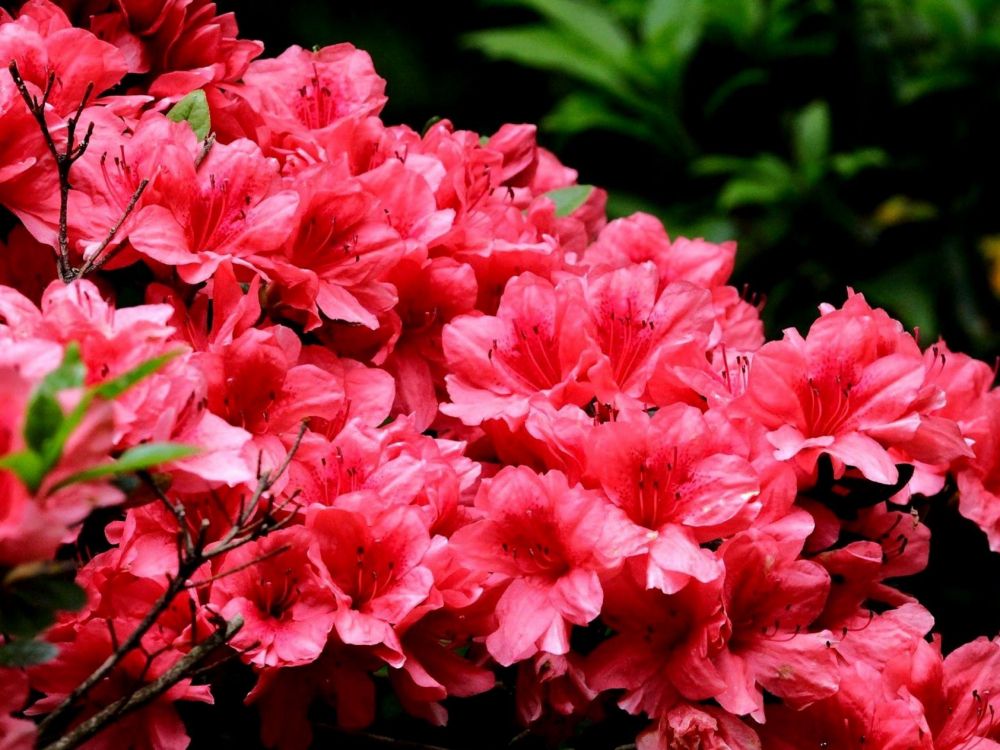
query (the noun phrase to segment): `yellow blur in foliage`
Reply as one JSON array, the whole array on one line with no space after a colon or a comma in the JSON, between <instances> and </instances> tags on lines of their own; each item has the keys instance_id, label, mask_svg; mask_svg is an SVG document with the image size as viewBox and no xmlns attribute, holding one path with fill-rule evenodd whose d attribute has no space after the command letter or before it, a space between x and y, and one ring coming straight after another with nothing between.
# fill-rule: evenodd
<instances>
[{"instance_id":1,"label":"yellow blur in foliage","mask_svg":"<svg viewBox=\"0 0 1000 750\"><path fill-rule=\"evenodd\" d=\"M989 269L989 278L990 284L995 294L1000 297L1000 235L989 235L981 239L980 244L980 249L986 259Z\"/></svg>"}]
</instances>

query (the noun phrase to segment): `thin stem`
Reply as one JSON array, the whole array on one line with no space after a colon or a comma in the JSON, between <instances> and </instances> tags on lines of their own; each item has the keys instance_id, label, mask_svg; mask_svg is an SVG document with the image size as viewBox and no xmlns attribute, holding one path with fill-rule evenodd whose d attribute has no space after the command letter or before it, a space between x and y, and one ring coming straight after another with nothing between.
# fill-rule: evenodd
<instances>
[{"instance_id":1,"label":"thin stem","mask_svg":"<svg viewBox=\"0 0 1000 750\"><path fill-rule=\"evenodd\" d=\"M16 61L11 61L8 69L17 88L29 111L38 124L46 145L56 164L60 194L60 204L57 243L57 262L60 276L66 284L78 278L78 273L70 264L68 233L68 200L71 187L70 173L73 163L81 158L88 148L94 129L94 122L89 123L82 141L76 143L76 131L86 105L94 90L94 82L88 84L73 116L66 120L66 142L64 151L60 151L56 145L45 117L45 108L55 83L55 72L50 72L41 101L31 94L20 73Z\"/></svg>"},{"instance_id":2,"label":"thin stem","mask_svg":"<svg viewBox=\"0 0 1000 750\"><path fill-rule=\"evenodd\" d=\"M282 545L248 561L234 568L226 569L208 578L193 582L189 582L185 584L186 588L193 589L200 588L247 569L262 562L280 555L291 550L291 545Z\"/></svg>"},{"instance_id":3,"label":"thin stem","mask_svg":"<svg viewBox=\"0 0 1000 750\"><path fill-rule=\"evenodd\" d=\"M85 679L50 713L39 724L39 734L51 733L75 704L103 679L132 651L141 645L142 639L177 596L188 587L190 576L208 561L261 537L284 525L282 521L265 518L248 526L250 518L260 499L285 471L299 448L306 429L304 422L284 461L275 471L261 474L251 499L226 536L210 549L206 549L206 537L209 525L207 519L203 520L196 535L192 536L187 526L182 508L174 505L149 476L147 483L172 513L179 524L178 545L178 567L176 575L168 577L167 587L133 631L98 668Z\"/></svg>"},{"instance_id":4,"label":"thin stem","mask_svg":"<svg viewBox=\"0 0 1000 750\"><path fill-rule=\"evenodd\" d=\"M107 235L84 265L78 272L78 277L82 277L88 273L98 270L121 250L121 245L111 249L107 254L103 254L105 250L114 239L116 235L133 211L149 183L148 179L144 178L140 182L119 219L109 231Z\"/></svg>"},{"instance_id":5,"label":"thin stem","mask_svg":"<svg viewBox=\"0 0 1000 750\"><path fill-rule=\"evenodd\" d=\"M243 625L243 620L239 615L229 622L225 621L207 638L196 646L157 679L131 694L109 705L83 722L59 739L43 747L43 750L72 750L101 731L107 724L152 702L186 677L191 670L215 649L229 641Z\"/></svg>"},{"instance_id":6,"label":"thin stem","mask_svg":"<svg viewBox=\"0 0 1000 750\"><path fill-rule=\"evenodd\" d=\"M211 132L206 138L199 153L196 157L194 163L195 169L197 170L208 155L216 141L216 135Z\"/></svg>"}]
</instances>

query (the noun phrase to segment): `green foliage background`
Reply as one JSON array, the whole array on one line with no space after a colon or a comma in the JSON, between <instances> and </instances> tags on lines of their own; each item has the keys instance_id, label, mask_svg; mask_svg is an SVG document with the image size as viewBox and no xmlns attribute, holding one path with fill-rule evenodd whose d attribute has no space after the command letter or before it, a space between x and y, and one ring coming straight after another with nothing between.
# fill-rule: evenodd
<instances>
[{"instance_id":1,"label":"green foliage background","mask_svg":"<svg viewBox=\"0 0 1000 750\"><path fill-rule=\"evenodd\" d=\"M819 300L840 304L850 284L921 332L925 344L944 334L953 346L989 358L1000 348L1000 227L997 136L1000 127L1000 0L478 0L424 4L385 2L361 8L311 0L290 0L282 14L248 3L236 8L245 35L263 38L274 54L289 43L326 44L347 39L368 50L390 85L386 120L419 126L431 116L446 115L458 125L490 132L505 121L541 122L540 140L581 172L581 181L608 187L613 216L644 209L662 217L671 233L740 241L736 281L769 298L765 313L771 337L786 325L808 326Z\"/></svg>"}]
</instances>

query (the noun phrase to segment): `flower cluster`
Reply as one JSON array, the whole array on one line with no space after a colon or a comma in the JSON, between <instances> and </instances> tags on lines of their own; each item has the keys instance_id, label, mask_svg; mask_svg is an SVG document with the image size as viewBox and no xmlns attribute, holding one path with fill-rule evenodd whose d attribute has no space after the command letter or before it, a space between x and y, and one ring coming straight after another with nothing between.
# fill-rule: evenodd
<instances>
[{"instance_id":1,"label":"flower cluster","mask_svg":"<svg viewBox=\"0 0 1000 750\"><path fill-rule=\"evenodd\" d=\"M924 352L899 323L852 291L840 308L824 305L810 330L765 343L758 309L730 284L736 246L673 238L647 214L606 221L603 191L575 183L578 175L537 144L532 125L506 125L488 138L437 121L422 133L378 119L386 91L367 54L347 44L259 59L261 45L238 39L234 19L204 0L28 0L15 15L0 15L0 123L0 202L12 218L0 256L0 539L0 573L76 553L86 601L46 631L55 659L29 668L0 670L0 748L30 747L37 717L72 706L72 726L114 705L122 718L90 740L92 747L186 748L188 737L174 703L213 701L211 672L177 672L215 632L255 677L246 702L260 712L263 743L286 750L310 745L310 707L329 705L342 728L364 728L376 719L376 687L389 685L406 711L437 725L447 721L445 698L474 696L510 677L522 723L569 725L614 704L649 721L636 743L640 749L1000 748L1000 641L981 639L943 656L930 613L892 583L927 566L930 535L915 507L957 487L960 509L1000 550L1000 399L990 367L936 344ZM35 476L24 458L46 454L40 396L56 415L86 412ZM152 444L192 448L138 465L136 451ZM168 687L135 707L120 702L154 683ZM55 383L70 362L79 381Z\"/></svg>"}]
</instances>

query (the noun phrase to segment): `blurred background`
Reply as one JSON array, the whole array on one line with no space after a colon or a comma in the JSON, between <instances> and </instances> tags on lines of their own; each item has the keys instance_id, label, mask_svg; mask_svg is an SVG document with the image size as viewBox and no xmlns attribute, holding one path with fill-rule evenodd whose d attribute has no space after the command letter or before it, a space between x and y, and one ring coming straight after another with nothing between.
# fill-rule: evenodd
<instances>
[{"instance_id":1,"label":"blurred background","mask_svg":"<svg viewBox=\"0 0 1000 750\"><path fill-rule=\"evenodd\" d=\"M953 347L991 360L1000 349L1000 150L1000 0L487 0L345 3L316 0L283 0L279 14L272 3L222 2L221 7L237 11L243 36L262 39L273 56L294 42L306 46L350 41L369 52L389 88L384 120L420 128L430 118L444 115L460 127L491 133L505 122L540 122L540 141L580 172L580 181L608 188L612 216L644 210L661 216L671 234L739 240L736 282L766 296L765 319L772 337L789 324L805 330L821 300L841 304L850 285L916 328L925 346L942 334Z\"/></svg>"}]
</instances>

